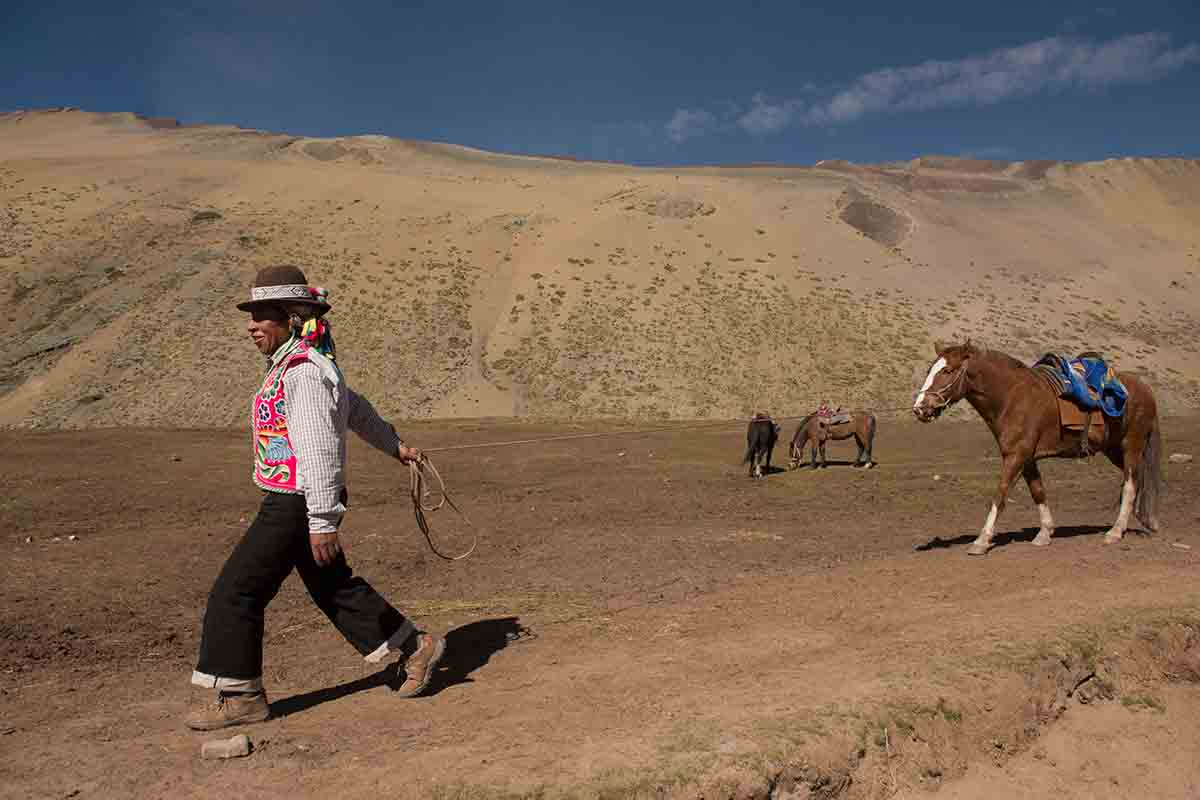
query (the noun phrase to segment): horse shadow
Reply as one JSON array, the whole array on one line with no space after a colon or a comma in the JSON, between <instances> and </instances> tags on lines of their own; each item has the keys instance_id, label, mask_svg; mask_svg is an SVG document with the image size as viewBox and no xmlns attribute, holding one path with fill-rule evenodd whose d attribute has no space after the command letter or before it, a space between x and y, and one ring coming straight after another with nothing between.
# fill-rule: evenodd
<instances>
[{"instance_id":1,"label":"horse shadow","mask_svg":"<svg viewBox=\"0 0 1200 800\"><path fill-rule=\"evenodd\" d=\"M977 534L965 534L948 539L935 536L927 542L914 546L914 551L920 552L969 545L975 541ZM1019 531L998 533L992 541L993 549L1000 548L1012 543L1023 542L1031 542L1036 536L1039 529L1034 526ZM1109 526L1082 525L1055 528L1054 540L1072 538L1078 536L1088 536L1103 533L1109 530Z\"/></svg>"},{"instance_id":2,"label":"horse shadow","mask_svg":"<svg viewBox=\"0 0 1200 800\"><path fill-rule=\"evenodd\" d=\"M519 622L517 616L475 621L452 630L446 633L446 652L423 697L433 696L455 685L473 682L471 674L486 664L493 655L516 640L532 638L533 634ZM270 704L272 718L277 719L306 711L318 705L381 686L397 690L403 681L403 669L396 664L389 664L372 674L337 685L284 698Z\"/></svg>"},{"instance_id":3,"label":"horse shadow","mask_svg":"<svg viewBox=\"0 0 1200 800\"><path fill-rule=\"evenodd\" d=\"M850 467L855 466L858 462L852 459L827 459L825 463L825 467ZM813 467L810 462L806 461L799 464L797 469L801 469L818 470L822 468L819 463L817 467Z\"/></svg>"}]
</instances>

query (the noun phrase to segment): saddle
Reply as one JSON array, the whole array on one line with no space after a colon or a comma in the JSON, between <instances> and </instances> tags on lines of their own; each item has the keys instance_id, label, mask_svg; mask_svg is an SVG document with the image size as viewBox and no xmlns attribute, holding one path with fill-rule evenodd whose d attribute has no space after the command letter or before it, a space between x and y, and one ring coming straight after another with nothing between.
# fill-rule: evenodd
<instances>
[{"instance_id":1,"label":"saddle","mask_svg":"<svg viewBox=\"0 0 1200 800\"><path fill-rule=\"evenodd\" d=\"M1068 398L1064 397L1055 397L1058 404L1058 423L1067 431L1079 432L1080 436L1079 447L1086 457L1092 455L1087 443L1087 434L1095 427L1099 433L1100 438L1104 439L1104 412L1099 410L1090 411L1081 408Z\"/></svg>"},{"instance_id":2,"label":"saddle","mask_svg":"<svg viewBox=\"0 0 1200 800\"><path fill-rule=\"evenodd\" d=\"M1099 406L1097 393L1089 389L1095 405L1091 410L1083 407L1073 399L1072 394L1063 394L1061 379L1051 370L1038 366L1033 370L1043 379L1055 394L1060 422L1060 427L1064 430L1079 434L1080 438L1079 455L1085 457L1093 455L1089 442L1091 430L1095 429L1102 441L1106 433L1105 415Z\"/></svg>"}]
</instances>

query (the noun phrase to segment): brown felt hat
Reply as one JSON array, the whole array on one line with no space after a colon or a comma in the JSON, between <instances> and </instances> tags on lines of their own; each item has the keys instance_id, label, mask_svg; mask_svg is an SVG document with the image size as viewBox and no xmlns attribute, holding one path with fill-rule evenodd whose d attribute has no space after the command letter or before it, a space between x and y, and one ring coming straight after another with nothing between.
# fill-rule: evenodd
<instances>
[{"instance_id":1,"label":"brown felt hat","mask_svg":"<svg viewBox=\"0 0 1200 800\"><path fill-rule=\"evenodd\" d=\"M327 289L310 286L304 273L300 268L292 265L276 265L266 267L258 271L250 295L250 300L237 304L237 308L242 311L250 311L261 306L299 303L311 305L318 309L318 314L323 314L331 308L327 300Z\"/></svg>"}]
</instances>

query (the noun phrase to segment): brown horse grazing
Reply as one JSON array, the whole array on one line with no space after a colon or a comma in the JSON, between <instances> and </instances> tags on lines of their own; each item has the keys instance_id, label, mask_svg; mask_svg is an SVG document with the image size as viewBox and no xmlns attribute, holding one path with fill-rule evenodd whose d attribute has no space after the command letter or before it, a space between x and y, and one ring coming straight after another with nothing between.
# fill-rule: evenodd
<instances>
[{"instance_id":1,"label":"brown horse grazing","mask_svg":"<svg viewBox=\"0 0 1200 800\"><path fill-rule=\"evenodd\" d=\"M877 427L876 417L869 411L856 410L848 412L850 421L831 425L824 422L815 414L810 414L801 421L791 441L789 468L794 470L802 462L805 446L811 444L811 464L814 469L818 467L818 449L820 454L820 467L826 467L825 445L830 440L837 441L854 438L858 446L858 453L854 466L870 468L875 464L872 455L873 445Z\"/></svg>"},{"instance_id":2,"label":"brown horse grazing","mask_svg":"<svg viewBox=\"0 0 1200 800\"><path fill-rule=\"evenodd\" d=\"M1135 376L1124 372L1117 375L1128 393L1122 416L1077 432L1062 427L1057 392L1033 370L1005 354L976 347L968 340L965 344L934 347L937 357L912 407L917 418L926 423L938 418L944 409L965 398L984 420L998 443L1001 459L1000 479L984 527L968 551L972 555L985 555L992 545L995 526L1015 478L1022 474L1039 511L1041 525L1033 545L1048 546L1055 528L1037 463L1041 458L1078 456L1085 445L1104 454L1124 475L1120 508L1116 522L1103 538L1107 544L1119 541L1128 527L1131 510L1150 532L1158 529L1157 511L1161 484L1161 441L1155 400L1149 387Z\"/></svg>"}]
</instances>

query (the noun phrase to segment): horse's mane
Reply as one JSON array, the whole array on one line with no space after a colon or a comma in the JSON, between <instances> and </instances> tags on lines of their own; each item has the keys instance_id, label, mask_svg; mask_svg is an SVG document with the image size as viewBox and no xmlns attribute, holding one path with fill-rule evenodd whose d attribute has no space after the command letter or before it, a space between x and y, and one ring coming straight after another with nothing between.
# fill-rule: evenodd
<instances>
[{"instance_id":1,"label":"horse's mane","mask_svg":"<svg viewBox=\"0 0 1200 800\"><path fill-rule=\"evenodd\" d=\"M964 348L970 345L975 351L977 356L1004 364L1006 366L1017 368L1022 367L1029 367L1018 359L1002 351L991 348L984 344L975 342L969 340L963 343L952 345L955 348Z\"/></svg>"},{"instance_id":2,"label":"horse's mane","mask_svg":"<svg viewBox=\"0 0 1200 800\"><path fill-rule=\"evenodd\" d=\"M1005 366L1015 369L1028 369L1029 365L1008 354L998 350L983 348L979 348L980 355L995 362L999 362Z\"/></svg>"}]
</instances>

